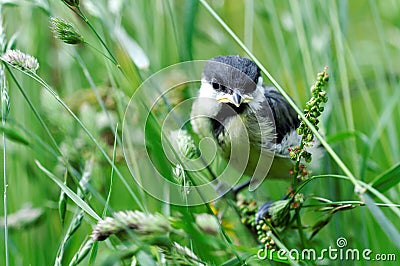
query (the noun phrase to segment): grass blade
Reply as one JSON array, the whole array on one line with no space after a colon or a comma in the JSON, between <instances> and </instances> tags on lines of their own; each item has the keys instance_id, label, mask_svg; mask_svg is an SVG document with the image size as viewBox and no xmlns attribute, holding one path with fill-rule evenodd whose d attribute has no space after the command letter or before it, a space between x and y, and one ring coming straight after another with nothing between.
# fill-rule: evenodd
<instances>
[{"instance_id":1,"label":"grass blade","mask_svg":"<svg viewBox=\"0 0 400 266\"><path fill-rule=\"evenodd\" d=\"M400 182L400 163L398 163L392 167L374 179L370 184L371 185L379 191L384 192L388 190L396 185Z\"/></svg>"},{"instance_id":2,"label":"grass blade","mask_svg":"<svg viewBox=\"0 0 400 266\"><path fill-rule=\"evenodd\" d=\"M114 34L116 38L119 42L120 44L127 53L134 63L139 69L148 69L150 64L149 58L147 56L143 50L135 40L131 38L125 30L124 28L120 27L116 27L114 31Z\"/></svg>"},{"instance_id":3,"label":"grass blade","mask_svg":"<svg viewBox=\"0 0 400 266\"><path fill-rule=\"evenodd\" d=\"M35 162L39 168L41 170L57 184L71 199L71 200L75 202L75 204L92 217L98 221L101 220L101 217L84 201L74 192L69 188L61 181L54 175L41 165L39 161L36 160Z\"/></svg>"},{"instance_id":4,"label":"grass blade","mask_svg":"<svg viewBox=\"0 0 400 266\"><path fill-rule=\"evenodd\" d=\"M374 201L368 194L364 194L363 196L366 204L372 215L385 233L386 233L389 239L399 248L400 248L400 234L399 232L393 224L385 215L380 208L376 205Z\"/></svg>"},{"instance_id":5,"label":"grass blade","mask_svg":"<svg viewBox=\"0 0 400 266\"><path fill-rule=\"evenodd\" d=\"M31 71L23 70L9 63L0 57L0 60L4 62L6 65L11 67L19 71L33 79L43 86L59 103L73 118L79 125L84 131L90 139L96 146L102 154L107 161L115 171L120 179L123 183L130 194L137 204L141 210L144 210L145 208L131 188L126 180L117 167L113 164L111 159L103 148L93 135L83 123L76 115L71 109L47 83L39 76Z\"/></svg>"},{"instance_id":6,"label":"grass blade","mask_svg":"<svg viewBox=\"0 0 400 266\"><path fill-rule=\"evenodd\" d=\"M110 184L108 193L105 205L102 216L103 218L105 217L107 213L107 209L109 206L113 185L114 175L114 170L112 167L111 171L110 180ZM118 132L118 123L117 125L114 132L115 136L113 150L113 162L115 165L116 154L117 140Z\"/></svg>"},{"instance_id":7,"label":"grass blade","mask_svg":"<svg viewBox=\"0 0 400 266\"><path fill-rule=\"evenodd\" d=\"M0 125L0 131L4 133L8 140L15 141L13 142L19 143L25 145L29 145L29 141L16 131L4 125Z\"/></svg>"}]
</instances>

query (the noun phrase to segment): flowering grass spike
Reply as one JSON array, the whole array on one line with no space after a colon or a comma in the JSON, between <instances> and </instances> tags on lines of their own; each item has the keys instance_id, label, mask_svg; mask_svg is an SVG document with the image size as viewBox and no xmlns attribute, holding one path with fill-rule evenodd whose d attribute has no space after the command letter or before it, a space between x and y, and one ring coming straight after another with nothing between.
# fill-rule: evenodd
<instances>
[{"instance_id":1,"label":"flowering grass spike","mask_svg":"<svg viewBox=\"0 0 400 266\"><path fill-rule=\"evenodd\" d=\"M19 50L7 50L5 54L2 55L2 59L12 65L23 70L28 70L34 72L39 68L39 64L36 58L30 55L24 53Z\"/></svg>"},{"instance_id":2,"label":"flowering grass spike","mask_svg":"<svg viewBox=\"0 0 400 266\"><path fill-rule=\"evenodd\" d=\"M304 114L307 119L312 123L318 131L318 125L319 121L318 119L324 110L323 104L327 102L328 99L324 87L329 81L329 77L327 71L327 67L320 73L318 73L317 80L311 88L312 98L307 102L304 110ZM314 138L312 132L302 120L300 125L297 130L298 134L303 136L302 142L307 146L311 146Z\"/></svg>"},{"instance_id":3,"label":"flowering grass spike","mask_svg":"<svg viewBox=\"0 0 400 266\"><path fill-rule=\"evenodd\" d=\"M84 41L83 37L78 32L72 24L65 20L60 18L53 17L51 18L50 19L50 27L53 32L55 36L55 37L68 44L75 45L83 43Z\"/></svg>"},{"instance_id":4,"label":"flowering grass spike","mask_svg":"<svg viewBox=\"0 0 400 266\"><path fill-rule=\"evenodd\" d=\"M310 163L312 159L312 156L310 152L306 150L306 146L307 147L313 146L314 135L311 130L304 121L302 121L297 129L297 133L302 137L300 145L295 147L289 148L289 155L292 160L296 161L296 164L291 172L293 174L294 178L293 186L296 187L297 183L308 178L309 174L307 170L305 165L300 163L301 159L303 158L305 162ZM318 73L316 82L314 84L311 88L312 97L306 104L306 106L303 112L308 121L318 130L319 118L324 110L323 104L325 104L328 99L327 94L324 88L327 84L329 80L329 77L327 72L327 68L326 66L322 72Z\"/></svg>"},{"instance_id":5,"label":"flowering grass spike","mask_svg":"<svg viewBox=\"0 0 400 266\"><path fill-rule=\"evenodd\" d=\"M188 132L185 130L179 130L177 138L178 146L180 152L184 157L185 158L189 159L198 158L199 153L195 144L193 140L190 136Z\"/></svg>"},{"instance_id":6,"label":"flowering grass spike","mask_svg":"<svg viewBox=\"0 0 400 266\"><path fill-rule=\"evenodd\" d=\"M153 214L145 213L137 211L122 211L114 213L113 217L107 217L103 220L98 222L98 223L94 228L92 234L92 239L95 241L101 241L107 239L110 235L114 234L118 234L128 229L132 229L137 233L141 235L158 234L165 235L172 230L169 223L168 219L160 214Z\"/></svg>"}]
</instances>

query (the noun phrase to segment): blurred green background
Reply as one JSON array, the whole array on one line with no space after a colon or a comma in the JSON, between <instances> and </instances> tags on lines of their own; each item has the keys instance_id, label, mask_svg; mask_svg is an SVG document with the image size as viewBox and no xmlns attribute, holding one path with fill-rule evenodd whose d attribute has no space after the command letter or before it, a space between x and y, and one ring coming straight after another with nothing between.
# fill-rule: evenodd
<instances>
[{"instance_id":1,"label":"blurred green background","mask_svg":"<svg viewBox=\"0 0 400 266\"><path fill-rule=\"evenodd\" d=\"M327 66L330 77L327 103L320 128L331 146L358 179L368 183L398 163L400 159L400 83L400 3L394 0L380 1L246 1L213 0L207 2L239 37L300 107L304 107L317 73ZM49 25L50 16L61 17L73 23L88 43L100 50L105 51L89 27L60 1L35 0L29 1L8 0L1 2L6 37L14 48L35 56L40 64L39 75L54 88L66 104L74 111L112 157L113 153L114 134L96 97L97 92L116 125L121 125L125 109L130 98L142 81L163 68L182 61L208 59L217 55L237 54L245 56L244 51L197 0L109 0L81 0L81 8L120 63L126 77L107 59L88 45L71 46L53 38ZM62 181L65 170L50 140L8 72L6 72L11 109L7 127L21 135L29 144L24 144L17 140L8 140L7 145L8 213L14 213L28 205L41 211L40 218L32 222L26 217L9 230L10 265L52 265L64 233L58 212L59 187L37 168L35 160L39 161ZM94 195L90 204L98 214L102 212L107 194L110 183L111 167L73 119L40 85L21 73L12 70L19 83L48 126L57 143L72 165L81 172L91 166L91 188ZM384 230L385 220L400 229L399 217L387 208L380 208L383 216L373 216L365 206L337 214L310 245L319 249L334 246L337 237L346 237L349 247L370 249L377 253L397 253L400 260L399 250ZM359 200L350 182L323 178L307 186L307 193L335 200ZM117 147L116 163L129 185L151 212L165 212L165 206L141 191L131 177L124 160L120 146ZM138 205L118 178L114 178L113 188L109 205L113 210L137 209ZM69 261L83 240L91 231L94 221L85 216L84 222L66 248L65 265ZM272 199L279 199L286 191L288 183L279 181L269 181L262 193ZM383 194L393 203L400 203L400 186L395 184ZM323 161L325 173L343 173L328 156ZM1 229L0 264L4 262L4 235ZM235 244L254 246L252 242L236 236ZM75 205L69 200L67 221L71 219ZM102 244L100 258L111 252ZM306 223L315 219L316 214L311 213L304 218ZM216 265L222 262L215 258Z\"/></svg>"}]
</instances>

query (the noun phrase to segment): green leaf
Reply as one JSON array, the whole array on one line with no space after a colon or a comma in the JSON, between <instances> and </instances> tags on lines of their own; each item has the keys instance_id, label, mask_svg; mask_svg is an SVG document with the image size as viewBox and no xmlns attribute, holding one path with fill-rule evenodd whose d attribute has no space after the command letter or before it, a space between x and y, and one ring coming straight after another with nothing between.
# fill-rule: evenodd
<instances>
[{"instance_id":1,"label":"green leaf","mask_svg":"<svg viewBox=\"0 0 400 266\"><path fill-rule=\"evenodd\" d=\"M372 215L375 219L377 223L381 226L381 229L385 232L387 236L392 242L394 244L399 248L400 248L400 234L399 232L390 220L385 215L379 207L377 206L375 202L368 194L364 194L363 196L366 204Z\"/></svg>"},{"instance_id":2,"label":"green leaf","mask_svg":"<svg viewBox=\"0 0 400 266\"><path fill-rule=\"evenodd\" d=\"M241 265L241 264L238 258L231 258L233 259L229 259L229 260L224 262L221 266L237 266Z\"/></svg>"},{"instance_id":3,"label":"green leaf","mask_svg":"<svg viewBox=\"0 0 400 266\"><path fill-rule=\"evenodd\" d=\"M95 242L92 247L90 256L88 265L90 266L95 265L96 258L98 253L98 243L100 242Z\"/></svg>"},{"instance_id":4,"label":"green leaf","mask_svg":"<svg viewBox=\"0 0 400 266\"><path fill-rule=\"evenodd\" d=\"M62 226L63 225L64 225L65 218L67 209L67 199L68 199L64 191L62 190L61 190L58 204L59 208L59 213ZM67 180L68 172L66 169L64 176L64 185L68 184L67 183Z\"/></svg>"},{"instance_id":5,"label":"green leaf","mask_svg":"<svg viewBox=\"0 0 400 266\"><path fill-rule=\"evenodd\" d=\"M384 192L396 185L400 182L400 163L398 163L374 179L370 184L380 192Z\"/></svg>"},{"instance_id":6,"label":"green leaf","mask_svg":"<svg viewBox=\"0 0 400 266\"><path fill-rule=\"evenodd\" d=\"M150 61L148 57L142 48L135 40L131 38L127 32L121 27L116 27L113 32L115 37L118 41L122 48L127 52L129 56L135 64L139 69L146 69L150 66Z\"/></svg>"},{"instance_id":7,"label":"green leaf","mask_svg":"<svg viewBox=\"0 0 400 266\"><path fill-rule=\"evenodd\" d=\"M1 125L0 126L0 131L6 134L7 139L15 142L20 143L24 145L29 145L29 141L24 137L16 131L14 129Z\"/></svg>"},{"instance_id":8,"label":"green leaf","mask_svg":"<svg viewBox=\"0 0 400 266\"><path fill-rule=\"evenodd\" d=\"M185 60L193 60L193 36L196 29L195 25L195 21L197 16L199 3L195 0L194 0L185 1L185 3L184 26L184 33L185 39L186 41L184 43L187 51Z\"/></svg>"},{"instance_id":9,"label":"green leaf","mask_svg":"<svg viewBox=\"0 0 400 266\"><path fill-rule=\"evenodd\" d=\"M61 181L54 175L41 165L39 161L35 160L35 162L39 168L41 170L57 184L77 205L79 207L88 214L98 221L101 220L101 217L97 215L97 213L84 201L74 192L69 188Z\"/></svg>"},{"instance_id":10,"label":"green leaf","mask_svg":"<svg viewBox=\"0 0 400 266\"><path fill-rule=\"evenodd\" d=\"M157 266L157 265L152 256L149 254L143 251L139 251L136 257L138 257L137 258L141 265Z\"/></svg>"},{"instance_id":11,"label":"green leaf","mask_svg":"<svg viewBox=\"0 0 400 266\"><path fill-rule=\"evenodd\" d=\"M114 174L114 168L111 168L110 184L108 193L105 205L103 211L102 215L103 219L105 217L107 213L107 209L109 208L109 204L111 196L113 186ZM112 161L115 166L116 160L116 153L117 143L118 129L118 125L117 123L114 133L114 141L113 152L113 156Z\"/></svg>"},{"instance_id":12,"label":"green leaf","mask_svg":"<svg viewBox=\"0 0 400 266\"><path fill-rule=\"evenodd\" d=\"M309 239L310 240L322 229L329 223L332 218L332 215L328 215L328 216L314 224L312 228L313 231Z\"/></svg>"},{"instance_id":13,"label":"green leaf","mask_svg":"<svg viewBox=\"0 0 400 266\"><path fill-rule=\"evenodd\" d=\"M344 132L340 132L336 134L330 136L326 139L328 143L332 144L336 142L340 142L348 139L353 138L357 139L361 141L365 147L368 147L369 145L369 140L368 136L359 131L346 131Z\"/></svg>"}]
</instances>

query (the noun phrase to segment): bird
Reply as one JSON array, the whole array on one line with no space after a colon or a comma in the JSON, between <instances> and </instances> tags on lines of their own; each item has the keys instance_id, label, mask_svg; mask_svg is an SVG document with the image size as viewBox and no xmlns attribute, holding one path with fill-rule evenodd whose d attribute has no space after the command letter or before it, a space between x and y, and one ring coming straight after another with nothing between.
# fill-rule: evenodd
<instances>
[{"instance_id":1,"label":"bird","mask_svg":"<svg viewBox=\"0 0 400 266\"><path fill-rule=\"evenodd\" d=\"M217 56L206 61L201 78L201 84L196 98L193 103L191 113L191 124L193 131L201 137L209 137L214 141L224 160L232 162L232 166L247 176L252 177L251 182L249 181L237 187L237 191L250 184L251 191L257 188L265 177L284 179L290 178L290 172L294 164L289 155L289 148L299 145L302 137L297 134L296 130L301 123L297 113L289 103L275 87L264 84L260 69L252 60L236 55L227 56Z\"/></svg>"}]
</instances>

